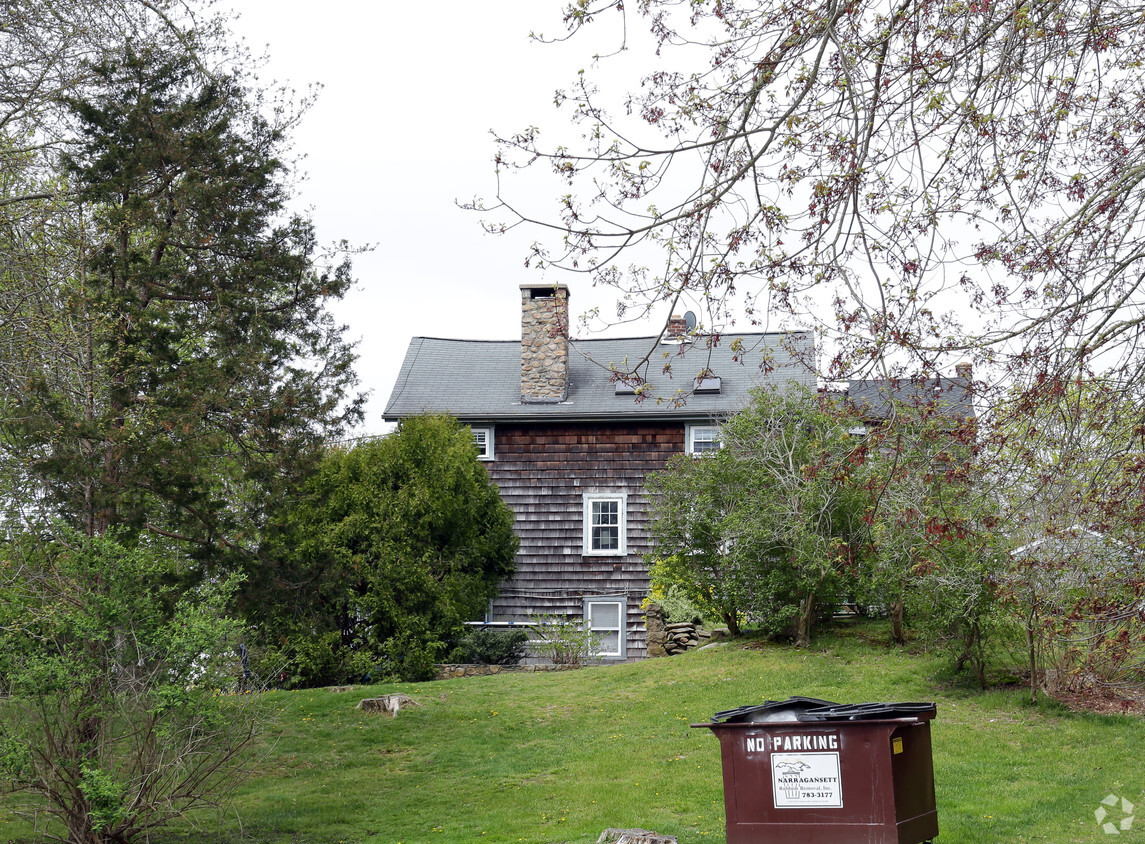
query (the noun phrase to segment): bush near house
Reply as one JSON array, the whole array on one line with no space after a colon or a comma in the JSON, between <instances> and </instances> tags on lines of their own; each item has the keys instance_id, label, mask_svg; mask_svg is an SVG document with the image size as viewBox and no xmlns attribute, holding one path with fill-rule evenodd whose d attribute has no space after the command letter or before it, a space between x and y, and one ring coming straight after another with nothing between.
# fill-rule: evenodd
<instances>
[{"instance_id":1,"label":"bush near house","mask_svg":"<svg viewBox=\"0 0 1145 844\"><path fill-rule=\"evenodd\" d=\"M516 665L526 655L530 636L526 629L505 629L478 627L471 627L466 630L459 645L451 652L448 662L458 664L508 665Z\"/></svg>"},{"instance_id":2,"label":"bush near house","mask_svg":"<svg viewBox=\"0 0 1145 844\"><path fill-rule=\"evenodd\" d=\"M252 570L242 604L264 633L265 642L287 664L287 685L299 687L394 678L420 680L434 677L434 667L461 638L464 622L481 616L501 581L513 573L517 546L512 514L478 460L470 430L447 415L406 418L393 434L347 448L332 448L307 485L303 499L279 512L264 544L259 565Z\"/></svg>"},{"instance_id":3,"label":"bush near house","mask_svg":"<svg viewBox=\"0 0 1145 844\"><path fill-rule=\"evenodd\" d=\"M9 538L0 549L0 671L5 697L0 700L0 790L15 793L4 805L52 817L59 834L75 844L105 844L133 841L195 808L214 805L234 787L242 762L254 740L260 696L225 697L221 692L236 690L242 673L239 649L245 634L239 622L227 616L224 605L237 584L229 579L184 591L170 586L176 559L169 549L141 543L134 548L113 533L93 538L64 533L50 541L45 536Z\"/></svg>"}]
</instances>

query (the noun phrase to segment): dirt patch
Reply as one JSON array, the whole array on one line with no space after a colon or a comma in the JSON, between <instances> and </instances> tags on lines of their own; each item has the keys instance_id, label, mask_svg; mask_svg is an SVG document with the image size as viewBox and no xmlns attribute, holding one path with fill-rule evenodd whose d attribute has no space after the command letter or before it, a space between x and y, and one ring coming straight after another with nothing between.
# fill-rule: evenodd
<instances>
[{"instance_id":1,"label":"dirt patch","mask_svg":"<svg viewBox=\"0 0 1145 844\"><path fill-rule=\"evenodd\" d=\"M1132 697L1124 696L1112 691L1107 691L1099 694L1058 693L1054 695L1055 699L1073 711L1087 711L1102 714L1145 715L1145 699L1138 697Z\"/></svg>"}]
</instances>

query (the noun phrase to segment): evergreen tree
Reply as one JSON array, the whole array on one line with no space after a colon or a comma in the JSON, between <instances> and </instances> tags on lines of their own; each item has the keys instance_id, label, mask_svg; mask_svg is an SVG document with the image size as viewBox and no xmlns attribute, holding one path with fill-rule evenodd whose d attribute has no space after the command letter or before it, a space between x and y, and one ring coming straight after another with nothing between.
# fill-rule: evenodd
<instances>
[{"instance_id":1,"label":"evergreen tree","mask_svg":"<svg viewBox=\"0 0 1145 844\"><path fill-rule=\"evenodd\" d=\"M57 514L93 535L116 525L191 541L204 553L248 540L265 516L263 509L317 452L322 441L359 417L359 401L347 393L354 382L351 349L325 309L326 300L343 294L351 282L347 262L320 270L311 223L284 213L288 192L284 129L261 116L258 97L234 74L204 72L188 33L188 49L132 48L94 68L96 83L85 96L68 98L80 134L64 165L83 217L76 272L55 274L44 291L61 309L44 330L61 342L29 344L22 380L5 382L3 433L15 452L30 456L26 467Z\"/></svg>"}]
</instances>

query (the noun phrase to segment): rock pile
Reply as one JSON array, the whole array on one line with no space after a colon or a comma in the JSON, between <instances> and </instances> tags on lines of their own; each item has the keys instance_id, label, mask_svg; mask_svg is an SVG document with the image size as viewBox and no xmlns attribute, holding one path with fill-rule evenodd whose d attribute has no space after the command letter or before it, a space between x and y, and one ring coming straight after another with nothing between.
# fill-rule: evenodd
<instances>
[{"instance_id":1,"label":"rock pile","mask_svg":"<svg viewBox=\"0 0 1145 844\"><path fill-rule=\"evenodd\" d=\"M675 655L704 644L714 637L712 633L689 622L665 623L662 606L650 602L645 609L648 656L653 657Z\"/></svg>"},{"instance_id":2,"label":"rock pile","mask_svg":"<svg viewBox=\"0 0 1145 844\"><path fill-rule=\"evenodd\" d=\"M699 646L711 638L711 633L701 628L697 628L693 623L682 622L665 624L665 635L664 650L669 655L674 655Z\"/></svg>"}]
</instances>

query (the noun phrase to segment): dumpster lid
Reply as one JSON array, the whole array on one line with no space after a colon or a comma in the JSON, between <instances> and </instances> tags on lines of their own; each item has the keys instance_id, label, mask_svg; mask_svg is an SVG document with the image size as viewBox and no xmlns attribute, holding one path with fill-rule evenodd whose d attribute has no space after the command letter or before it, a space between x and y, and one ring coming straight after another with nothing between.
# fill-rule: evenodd
<instances>
[{"instance_id":1,"label":"dumpster lid","mask_svg":"<svg viewBox=\"0 0 1145 844\"><path fill-rule=\"evenodd\" d=\"M804 721L883 720L909 717L934 716L936 712L936 704L932 702L902 702L900 703L870 703L843 705L833 704L799 713L798 720Z\"/></svg>"},{"instance_id":2,"label":"dumpster lid","mask_svg":"<svg viewBox=\"0 0 1145 844\"><path fill-rule=\"evenodd\" d=\"M936 704L932 702L866 703L854 704L842 704L808 697L794 696L782 701L768 700L761 704L742 706L735 709L718 712L709 718L712 723L750 723L886 720L902 718L933 718L936 713Z\"/></svg>"},{"instance_id":3,"label":"dumpster lid","mask_svg":"<svg viewBox=\"0 0 1145 844\"><path fill-rule=\"evenodd\" d=\"M709 719L714 723L793 721L802 720L801 714L809 710L838 707L843 705L820 699L798 696L794 696L782 701L768 700L761 704L741 706L735 709L718 712Z\"/></svg>"}]
</instances>

